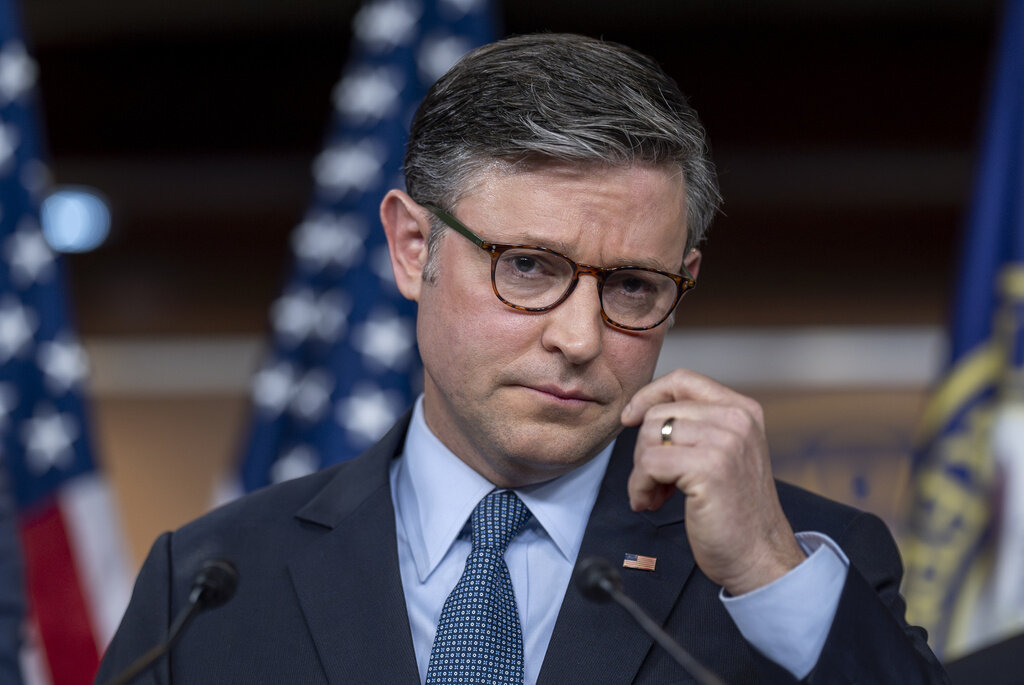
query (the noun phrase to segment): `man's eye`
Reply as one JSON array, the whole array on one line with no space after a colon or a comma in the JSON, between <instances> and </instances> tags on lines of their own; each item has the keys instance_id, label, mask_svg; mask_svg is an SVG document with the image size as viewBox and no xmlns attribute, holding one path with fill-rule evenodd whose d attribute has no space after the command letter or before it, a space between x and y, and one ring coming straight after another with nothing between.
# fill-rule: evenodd
<instances>
[{"instance_id":1,"label":"man's eye","mask_svg":"<svg viewBox=\"0 0 1024 685\"><path fill-rule=\"evenodd\" d=\"M640 278L630 278L628 279L624 279L619 286L623 292L631 294L636 294L651 290L651 284Z\"/></svg>"},{"instance_id":2,"label":"man's eye","mask_svg":"<svg viewBox=\"0 0 1024 685\"><path fill-rule=\"evenodd\" d=\"M528 256L517 256L512 261L513 266L519 273L531 273L537 271L538 263L535 258Z\"/></svg>"}]
</instances>

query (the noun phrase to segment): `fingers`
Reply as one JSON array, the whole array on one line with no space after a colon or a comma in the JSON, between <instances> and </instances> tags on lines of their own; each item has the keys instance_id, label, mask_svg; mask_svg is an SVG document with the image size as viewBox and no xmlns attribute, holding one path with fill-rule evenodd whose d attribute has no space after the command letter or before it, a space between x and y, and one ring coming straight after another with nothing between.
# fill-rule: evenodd
<instances>
[{"instance_id":1,"label":"fingers","mask_svg":"<svg viewBox=\"0 0 1024 685\"><path fill-rule=\"evenodd\" d=\"M652 471L634 469L631 474L627 485L630 499L630 506L633 511L658 510L676 491L676 486L671 478L666 477L667 482L661 482Z\"/></svg>"},{"instance_id":2,"label":"fingers","mask_svg":"<svg viewBox=\"0 0 1024 685\"><path fill-rule=\"evenodd\" d=\"M754 421L741 411L734 414L730 409L678 403L673 405L665 405L649 412L640 430L634 456L634 466L628 486L631 506L635 511L659 508L677 488L691 497L698 497L703 484L711 483L726 474L735 473L743 465L734 463L743 458L748 449L745 439ZM662 428L665 422L659 416L667 412L673 416L671 444L664 444Z\"/></svg>"},{"instance_id":3,"label":"fingers","mask_svg":"<svg viewBox=\"0 0 1024 685\"><path fill-rule=\"evenodd\" d=\"M694 402L700 404L725 405L734 405L745 409L763 425L763 419L760 407L756 402L728 388L705 376L686 369L678 369L649 383L638 391L623 410L621 420L624 426L638 426L647 416L651 410L657 408L658 413L651 415L659 418L663 421L671 415L663 412L664 406L679 402Z\"/></svg>"},{"instance_id":4,"label":"fingers","mask_svg":"<svg viewBox=\"0 0 1024 685\"><path fill-rule=\"evenodd\" d=\"M803 557L778 501L772 474L762 410L758 403L692 371L680 370L658 379L639 390L621 414L623 424L639 426L628 490L632 510L658 509L678 489L686 495L686 533L698 564L707 576L735 595L765 585L795 566Z\"/></svg>"},{"instance_id":5,"label":"fingers","mask_svg":"<svg viewBox=\"0 0 1024 685\"><path fill-rule=\"evenodd\" d=\"M641 423L637 444L645 446L664 445L665 425L668 419L672 419L669 444L679 446L706 444L728 450L742 448L731 439L762 432L762 415L759 406L715 405L687 401L656 405L648 410Z\"/></svg>"},{"instance_id":6,"label":"fingers","mask_svg":"<svg viewBox=\"0 0 1024 685\"><path fill-rule=\"evenodd\" d=\"M663 377L642 389L631 403L630 412L643 409L634 457L634 469L627 487L633 510L658 509L677 488L693 499L710 488L727 487L734 488L743 483L771 481L770 468L763 443L763 414L759 404L701 375L685 371ZM670 430L665 429L668 419L672 419ZM667 432L671 442L664 442ZM656 399L664 400L650 405Z\"/></svg>"},{"instance_id":7,"label":"fingers","mask_svg":"<svg viewBox=\"0 0 1024 685\"><path fill-rule=\"evenodd\" d=\"M678 490L684 490L687 484L688 477L692 477L693 469L681 468L679 457L681 450L678 446L651 446L636 455L633 469L627 484L631 507L634 511L657 510Z\"/></svg>"}]
</instances>

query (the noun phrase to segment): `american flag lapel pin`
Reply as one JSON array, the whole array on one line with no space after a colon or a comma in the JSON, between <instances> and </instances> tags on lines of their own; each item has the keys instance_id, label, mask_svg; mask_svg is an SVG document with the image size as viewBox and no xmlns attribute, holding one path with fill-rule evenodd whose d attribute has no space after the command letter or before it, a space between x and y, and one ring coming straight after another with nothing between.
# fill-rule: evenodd
<instances>
[{"instance_id":1,"label":"american flag lapel pin","mask_svg":"<svg viewBox=\"0 0 1024 685\"><path fill-rule=\"evenodd\" d=\"M624 553L623 567L641 570L651 571L655 570L657 558L629 553Z\"/></svg>"}]
</instances>

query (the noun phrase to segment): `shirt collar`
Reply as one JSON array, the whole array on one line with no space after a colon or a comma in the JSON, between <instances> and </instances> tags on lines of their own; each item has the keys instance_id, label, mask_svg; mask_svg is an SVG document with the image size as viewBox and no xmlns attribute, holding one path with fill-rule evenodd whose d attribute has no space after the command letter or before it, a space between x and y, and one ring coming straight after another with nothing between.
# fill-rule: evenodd
<instances>
[{"instance_id":1,"label":"shirt collar","mask_svg":"<svg viewBox=\"0 0 1024 685\"><path fill-rule=\"evenodd\" d=\"M425 581L442 560L465 526L474 508L495 486L451 452L431 431L424 420L422 395L416 402L401 459L397 463L393 484L397 506L420 581ZM613 446L613 442L587 463L554 480L514 490L530 510L541 534L547 534L568 562L574 564Z\"/></svg>"}]
</instances>

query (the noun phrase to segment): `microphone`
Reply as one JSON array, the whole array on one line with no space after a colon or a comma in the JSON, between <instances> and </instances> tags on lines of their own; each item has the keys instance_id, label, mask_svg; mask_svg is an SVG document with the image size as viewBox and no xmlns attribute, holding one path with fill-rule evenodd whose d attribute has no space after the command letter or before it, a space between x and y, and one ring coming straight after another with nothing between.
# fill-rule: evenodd
<instances>
[{"instance_id":1,"label":"microphone","mask_svg":"<svg viewBox=\"0 0 1024 685\"><path fill-rule=\"evenodd\" d=\"M591 557L581 561L576 568L575 579L578 588L583 596L589 600L602 603L613 599L613 592L621 590L621 578L617 572L605 558Z\"/></svg>"},{"instance_id":2,"label":"microphone","mask_svg":"<svg viewBox=\"0 0 1024 685\"><path fill-rule=\"evenodd\" d=\"M617 570L605 558L591 557L579 562L574 573L574 580L583 597L596 602L605 602L612 600L625 609L644 631L669 653L676 662L702 685L725 685L720 678L701 664L654 621L644 611L638 604L622 591L621 579Z\"/></svg>"},{"instance_id":3,"label":"microphone","mask_svg":"<svg viewBox=\"0 0 1024 685\"><path fill-rule=\"evenodd\" d=\"M169 629L165 640L145 653L105 685L126 685L150 667L158 658L167 653L180 637L193 617L201 611L218 607L230 600L236 591L240 576L231 562L223 559L213 559L205 562L195 577L189 596L188 602L176 616Z\"/></svg>"},{"instance_id":4,"label":"microphone","mask_svg":"<svg viewBox=\"0 0 1024 685\"><path fill-rule=\"evenodd\" d=\"M237 570L231 562L223 559L216 559L205 562L194 580L189 602L197 606L197 611L219 607L231 599L237 588L239 577Z\"/></svg>"}]
</instances>

